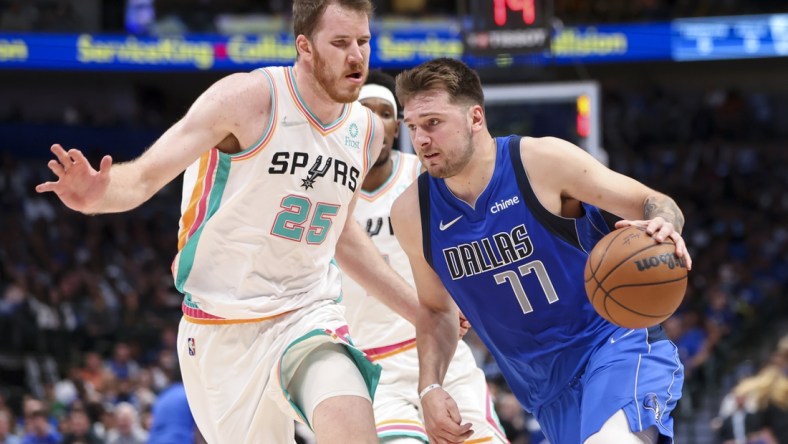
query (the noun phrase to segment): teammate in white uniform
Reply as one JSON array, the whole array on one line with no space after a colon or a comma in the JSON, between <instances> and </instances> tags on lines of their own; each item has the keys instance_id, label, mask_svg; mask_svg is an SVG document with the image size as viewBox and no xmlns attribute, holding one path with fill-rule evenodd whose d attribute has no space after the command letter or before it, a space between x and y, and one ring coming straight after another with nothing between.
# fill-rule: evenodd
<instances>
[{"instance_id":1,"label":"teammate in white uniform","mask_svg":"<svg viewBox=\"0 0 788 444\"><path fill-rule=\"evenodd\" d=\"M54 191L67 207L89 214L127 211L143 203L186 169L177 257L172 268L177 288L184 293L184 316L179 328L178 351L189 403L201 432L209 443L293 443L293 418L311 426L320 443L377 443L371 400L380 370L351 345L340 305L341 280L334 256L348 274L361 281L370 292L395 302L400 298L417 298L414 290L387 265L358 224L350 217L368 167L382 149L382 122L355 101L368 71L370 33L368 19L372 8L369 0L295 0L292 12L298 57L293 67L279 67L229 75L213 85L197 99L185 116L168 130L142 156L130 162L113 166L111 156L104 156L97 172L78 150L52 146L56 159L48 164L59 180L38 185L37 192ZM416 312L401 309L402 314L412 319Z\"/></svg>"},{"instance_id":2,"label":"teammate in white uniform","mask_svg":"<svg viewBox=\"0 0 788 444\"><path fill-rule=\"evenodd\" d=\"M364 351L371 360L381 365L383 369L374 402L375 417L378 436L387 443L403 444L428 442L421 417L418 390L418 364L414 325L369 294L362 286L350 279L344 279L343 303L347 308L346 315L355 344ZM416 155L391 150L398 133L397 105L393 92L395 79L379 71L371 71L358 99L379 116L384 123L384 145L380 156L363 182L361 196L353 215L371 238L389 264L409 282L413 282L412 272L406 255L394 237L389 220L391 206L396 198L413 182L420 172L421 164ZM473 442L507 442L492 405L483 372L477 368L469 346L460 341L444 382L444 388L457 400L462 418L474 424L474 435L469 438Z\"/></svg>"}]
</instances>

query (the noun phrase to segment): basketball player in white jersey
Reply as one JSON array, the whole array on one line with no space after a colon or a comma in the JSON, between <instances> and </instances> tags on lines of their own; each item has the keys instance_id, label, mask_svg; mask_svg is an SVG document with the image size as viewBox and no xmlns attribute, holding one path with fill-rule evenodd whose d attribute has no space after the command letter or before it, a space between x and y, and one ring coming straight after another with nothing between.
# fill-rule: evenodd
<instances>
[{"instance_id":1,"label":"basketball player in white jersey","mask_svg":"<svg viewBox=\"0 0 788 444\"><path fill-rule=\"evenodd\" d=\"M293 67L273 67L228 76L215 83L197 99L188 112L135 161L116 165L105 155L97 172L79 150L52 145L55 158L47 164L59 180L38 185L37 192L55 192L67 207L87 214L121 212L137 207L185 170L178 252L172 267L176 287L184 294L183 317L179 328L178 351L188 400L198 426L209 443L293 443L293 418L310 425L320 443L377 443L371 399L381 370L351 344L340 300L341 278L333 258L371 293L388 299L394 307L399 298L416 299L415 291L387 265L359 225L350 216L365 176L380 152L383 139L382 122L356 101L368 70L370 0L295 0L292 11L298 56ZM399 311L412 320L416 315L405 308Z\"/></svg>"},{"instance_id":2,"label":"basketball player in white jersey","mask_svg":"<svg viewBox=\"0 0 788 444\"><path fill-rule=\"evenodd\" d=\"M414 325L375 298L360 285L351 279L344 279L343 303L347 308L346 315L355 344L366 352L368 358L382 366L383 370L374 401L375 420L379 439L389 444L416 444L428 442L421 415L418 388L418 362ZM394 79L381 71L371 71L358 99L382 119L384 127L384 145L381 154L362 184L361 196L355 209L354 216L371 238L391 266L409 282L413 282L412 272L406 255L394 237L389 220L391 206L395 199L413 182L420 172L421 164L417 156L391 149L398 134L397 104L394 95ZM460 340L443 385L458 403L462 417L473 424L474 435L467 438L474 442L508 442L493 409L484 374L476 365L469 346Z\"/></svg>"}]
</instances>

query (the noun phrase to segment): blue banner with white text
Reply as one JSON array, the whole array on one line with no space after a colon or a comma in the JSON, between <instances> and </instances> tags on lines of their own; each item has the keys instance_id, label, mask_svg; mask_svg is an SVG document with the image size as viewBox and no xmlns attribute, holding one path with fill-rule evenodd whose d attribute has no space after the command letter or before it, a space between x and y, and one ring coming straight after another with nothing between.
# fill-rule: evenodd
<instances>
[{"instance_id":1,"label":"blue banner with white text","mask_svg":"<svg viewBox=\"0 0 788 444\"><path fill-rule=\"evenodd\" d=\"M388 69L405 69L437 57L462 58L473 67L531 65L536 66L581 63L610 63L655 61L714 60L747 57L788 57L788 13L773 15L683 19L661 23L567 27L554 31L550 48L541 53L511 56L501 54L495 57L465 56L460 25L448 23L444 26L425 26L415 22L394 27L381 27L373 32L370 61L372 67ZM188 35L180 37L142 37L122 35L75 34L0 34L0 69L163 71L249 70L262 66L292 64L296 53L292 35L285 32L256 35Z\"/></svg>"}]
</instances>

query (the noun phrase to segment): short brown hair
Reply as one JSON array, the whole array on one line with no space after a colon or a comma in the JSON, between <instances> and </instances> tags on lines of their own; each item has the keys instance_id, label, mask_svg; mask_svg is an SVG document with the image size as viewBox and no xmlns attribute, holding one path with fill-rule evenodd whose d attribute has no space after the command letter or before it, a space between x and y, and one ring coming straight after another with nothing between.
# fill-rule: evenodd
<instances>
[{"instance_id":1,"label":"short brown hair","mask_svg":"<svg viewBox=\"0 0 788 444\"><path fill-rule=\"evenodd\" d=\"M421 64L413 69L404 71L396 77L396 92L397 98L401 104L405 105L408 100L418 93L436 90L442 90L447 92L452 103L466 103L470 105L484 105L484 97L480 79L476 72L471 69L464 63L458 60L447 58L438 58Z\"/></svg>"},{"instance_id":2,"label":"short brown hair","mask_svg":"<svg viewBox=\"0 0 788 444\"><path fill-rule=\"evenodd\" d=\"M330 4L336 4L342 8L366 14L370 19L374 8L370 0L293 0L292 16L294 37L297 37L302 34L311 40L316 29L317 25L325 10Z\"/></svg>"}]
</instances>

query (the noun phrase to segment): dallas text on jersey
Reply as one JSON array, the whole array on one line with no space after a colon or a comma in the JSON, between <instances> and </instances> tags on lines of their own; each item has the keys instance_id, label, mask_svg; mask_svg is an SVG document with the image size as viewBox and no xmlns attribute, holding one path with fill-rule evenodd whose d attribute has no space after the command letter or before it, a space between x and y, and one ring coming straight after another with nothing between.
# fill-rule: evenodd
<instances>
[{"instance_id":1,"label":"dallas text on jersey","mask_svg":"<svg viewBox=\"0 0 788 444\"><path fill-rule=\"evenodd\" d=\"M484 238L445 249L443 251L447 266L453 280L482 273L499 268L526 258L533 253L533 246L524 224L515 227L509 232L500 232Z\"/></svg>"}]
</instances>

